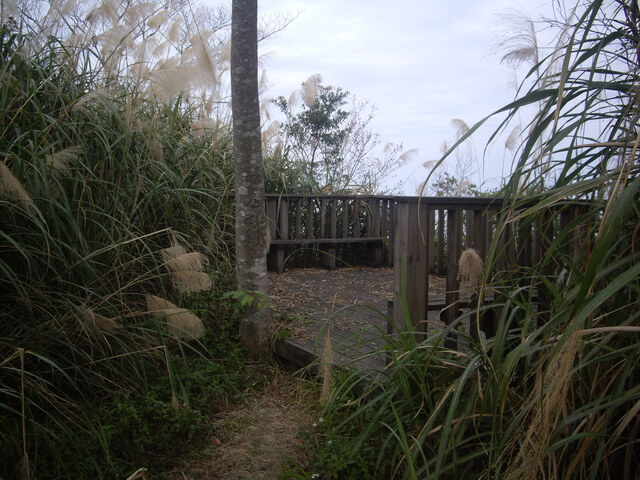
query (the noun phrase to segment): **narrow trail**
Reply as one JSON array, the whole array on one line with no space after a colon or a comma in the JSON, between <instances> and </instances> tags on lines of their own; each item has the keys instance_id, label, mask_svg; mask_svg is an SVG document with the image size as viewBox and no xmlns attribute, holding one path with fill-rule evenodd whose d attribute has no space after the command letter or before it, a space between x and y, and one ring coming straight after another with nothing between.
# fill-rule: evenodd
<instances>
[{"instance_id":1,"label":"narrow trail","mask_svg":"<svg viewBox=\"0 0 640 480\"><path fill-rule=\"evenodd\" d=\"M311 409L314 400L312 389L305 380L275 370L271 382L260 391L248 394L211 422L209 446L194 459L186 459L183 465L168 473L168 478L172 480L274 480L293 477L283 475L288 469L306 467L312 450L304 438L303 432L311 427L313 420Z\"/></svg>"}]
</instances>

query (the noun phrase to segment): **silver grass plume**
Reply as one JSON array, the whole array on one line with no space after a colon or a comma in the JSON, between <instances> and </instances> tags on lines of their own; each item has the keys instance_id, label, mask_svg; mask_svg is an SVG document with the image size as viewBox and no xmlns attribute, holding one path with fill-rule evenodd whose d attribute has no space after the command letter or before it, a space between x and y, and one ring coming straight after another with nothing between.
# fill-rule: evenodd
<instances>
[{"instance_id":1,"label":"silver grass plume","mask_svg":"<svg viewBox=\"0 0 640 480\"><path fill-rule=\"evenodd\" d=\"M82 154L84 150L82 146L74 146L68 147L58 152L48 155L45 160L45 164L54 172L54 175L60 175L68 172L70 163L78 158Z\"/></svg>"},{"instance_id":2,"label":"silver grass plume","mask_svg":"<svg viewBox=\"0 0 640 480\"><path fill-rule=\"evenodd\" d=\"M456 130L456 139L460 139L463 136L469 132L470 128L467 123L463 120L458 118L455 118L451 120L452 127L453 126Z\"/></svg>"},{"instance_id":3,"label":"silver grass plume","mask_svg":"<svg viewBox=\"0 0 640 480\"><path fill-rule=\"evenodd\" d=\"M193 67L192 79L198 83L207 86L218 84L218 74L217 69L209 48L208 41L213 32L207 30L203 30L191 38L195 63Z\"/></svg>"},{"instance_id":4,"label":"silver grass plume","mask_svg":"<svg viewBox=\"0 0 640 480\"><path fill-rule=\"evenodd\" d=\"M115 23L118 19L117 8L117 3L113 0L107 0L99 3L97 7L91 10L85 19L90 25L94 25L99 22Z\"/></svg>"},{"instance_id":5,"label":"silver grass plume","mask_svg":"<svg viewBox=\"0 0 640 480\"><path fill-rule=\"evenodd\" d=\"M315 74L310 76L307 80L303 82L301 88L304 102L307 106L311 106L315 101L317 97L319 88L322 81L322 76L319 74Z\"/></svg>"},{"instance_id":6,"label":"silver grass plume","mask_svg":"<svg viewBox=\"0 0 640 480\"><path fill-rule=\"evenodd\" d=\"M206 291L212 288L212 281L209 275L201 271L204 265L209 264L206 256L197 252L186 252L186 249L180 245L174 243L174 246L161 250L161 254L165 263L165 267L169 270L174 287L180 292L185 294Z\"/></svg>"},{"instance_id":7,"label":"silver grass plume","mask_svg":"<svg viewBox=\"0 0 640 480\"><path fill-rule=\"evenodd\" d=\"M459 280L470 283L474 286L478 286L482 281L484 270L484 264L477 250L469 248L463 251L458 262L458 276Z\"/></svg>"},{"instance_id":8,"label":"silver grass plume","mask_svg":"<svg viewBox=\"0 0 640 480\"><path fill-rule=\"evenodd\" d=\"M120 323L115 320L96 313L89 309L84 309L83 312L84 317L88 324L92 326L92 327L96 327L107 332L112 333L123 327Z\"/></svg>"},{"instance_id":9,"label":"silver grass plume","mask_svg":"<svg viewBox=\"0 0 640 480\"><path fill-rule=\"evenodd\" d=\"M181 20L177 20L172 23L167 33L167 38L169 42L176 43L179 41L181 28L181 24L182 24Z\"/></svg>"},{"instance_id":10,"label":"silver grass plume","mask_svg":"<svg viewBox=\"0 0 640 480\"><path fill-rule=\"evenodd\" d=\"M13 174L10 169L6 166L4 162L0 162L0 192L16 200L24 206L31 208L35 208L32 199L23 186Z\"/></svg>"},{"instance_id":11,"label":"silver grass plume","mask_svg":"<svg viewBox=\"0 0 640 480\"><path fill-rule=\"evenodd\" d=\"M146 295L147 310L149 314L166 322L166 328L168 333L178 338L186 339L193 338L202 338L205 332L204 325L198 317L188 310L177 306L165 299L152 295Z\"/></svg>"}]
</instances>

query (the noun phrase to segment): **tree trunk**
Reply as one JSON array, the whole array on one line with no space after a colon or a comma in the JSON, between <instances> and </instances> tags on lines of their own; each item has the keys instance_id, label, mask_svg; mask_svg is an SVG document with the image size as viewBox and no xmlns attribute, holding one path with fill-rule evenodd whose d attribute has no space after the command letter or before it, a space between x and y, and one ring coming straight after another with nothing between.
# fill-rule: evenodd
<instances>
[{"instance_id":1,"label":"tree trunk","mask_svg":"<svg viewBox=\"0 0 640 480\"><path fill-rule=\"evenodd\" d=\"M265 356L268 351L268 332L270 325L270 311L268 307L268 287L266 253L267 248L266 239L265 198L258 87L257 16L257 0L232 0L232 31L231 76L234 156L235 166L236 240L237 288L254 296L252 307L242 316L240 328L241 343L255 356Z\"/></svg>"}]
</instances>

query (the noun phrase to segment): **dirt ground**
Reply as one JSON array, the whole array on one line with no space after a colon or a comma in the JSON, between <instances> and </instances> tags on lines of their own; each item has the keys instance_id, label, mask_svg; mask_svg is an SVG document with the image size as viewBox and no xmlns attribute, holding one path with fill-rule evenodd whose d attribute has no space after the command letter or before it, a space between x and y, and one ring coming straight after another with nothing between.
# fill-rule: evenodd
<instances>
[{"instance_id":1,"label":"dirt ground","mask_svg":"<svg viewBox=\"0 0 640 480\"><path fill-rule=\"evenodd\" d=\"M313 451L304 438L304 432L309 430L314 420L312 411L318 393L304 380L274 369L273 379L262 391L246 395L233 407L212 421L208 447L195 458L186 460L184 465L169 473L170 480L269 480L283 478L300 478L285 472L303 472ZM270 274L270 296L271 306L287 325L297 324L301 330L311 330L320 322L316 319L331 315L336 329L366 324L366 318L358 318L358 312L363 310L351 306L358 305L386 312L387 302L393 295L393 269L359 267L330 271L322 269L297 269L278 274ZM443 279L433 277L430 281L431 289L443 290Z\"/></svg>"},{"instance_id":2,"label":"dirt ground","mask_svg":"<svg viewBox=\"0 0 640 480\"><path fill-rule=\"evenodd\" d=\"M261 391L246 396L232 408L212 421L208 448L198 454L198 458L187 460L183 466L177 468L168 475L171 480L276 480L280 478L293 478L282 474L288 470L303 469L308 464L310 452L302 437L304 430L310 428L314 420L310 406L314 403L313 390L305 380L274 370L274 375L269 385Z\"/></svg>"}]
</instances>

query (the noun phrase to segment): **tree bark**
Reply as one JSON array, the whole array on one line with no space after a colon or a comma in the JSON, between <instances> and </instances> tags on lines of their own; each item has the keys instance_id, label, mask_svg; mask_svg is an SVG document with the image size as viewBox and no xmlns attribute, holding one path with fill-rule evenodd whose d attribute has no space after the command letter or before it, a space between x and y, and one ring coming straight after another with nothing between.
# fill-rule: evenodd
<instances>
[{"instance_id":1,"label":"tree bark","mask_svg":"<svg viewBox=\"0 0 640 480\"><path fill-rule=\"evenodd\" d=\"M257 8L257 0L232 0L232 29L231 74L233 133L235 172L236 233L236 262L238 288L254 296L254 301L241 320L240 329L241 342L254 356L265 356L269 350L268 333L270 325L270 311L268 307L268 287L266 253L267 249L266 234L264 172L262 153L258 85Z\"/></svg>"}]
</instances>

